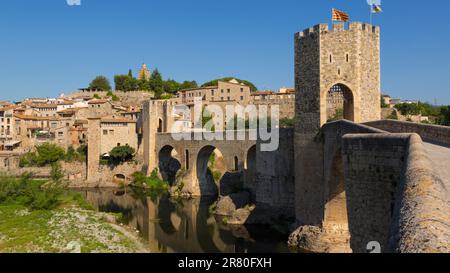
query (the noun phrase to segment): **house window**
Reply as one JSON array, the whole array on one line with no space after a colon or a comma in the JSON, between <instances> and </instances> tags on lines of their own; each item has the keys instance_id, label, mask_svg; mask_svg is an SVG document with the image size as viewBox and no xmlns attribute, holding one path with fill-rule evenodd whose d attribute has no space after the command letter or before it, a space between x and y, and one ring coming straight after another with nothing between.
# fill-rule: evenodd
<instances>
[{"instance_id":1,"label":"house window","mask_svg":"<svg viewBox=\"0 0 450 273\"><path fill-rule=\"evenodd\" d=\"M329 62L332 63L332 55L330 53L329 58Z\"/></svg>"},{"instance_id":2,"label":"house window","mask_svg":"<svg viewBox=\"0 0 450 273\"><path fill-rule=\"evenodd\" d=\"M230 93L231 90L229 89L227 89L227 93Z\"/></svg>"},{"instance_id":3,"label":"house window","mask_svg":"<svg viewBox=\"0 0 450 273\"><path fill-rule=\"evenodd\" d=\"M244 98L243 96L240 96L240 99L241 101L245 99Z\"/></svg>"},{"instance_id":4,"label":"house window","mask_svg":"<svg viewBox=\"0 0 450 273\"><path fill-rule=\"evenodd\" d=\"M243 92L244 92L244 88L240 88L240 91Z\"/></svg>"},{"instance_id":5,"label":"house window","mask_svg":"<svg viewBox=\"0 0 450 273\"><path fill-rule=\"evenodd\" d=\"M227 100L230 101L230 97L227 97Z\"/></svg>"},{"instance_id":6,"label":"house window","mask_svg":"<svg viewBox=\"0 0 450 273\"><path fill-rule=\"evenodd\" d=\"M214 90L211 90L211 95L214 96Z\"/></svg>"},{"instance_id":7,"label":"house window","mask_svg":"<svg viewBox=\"0 0 450 273\"><path fill-rule=\"evenodd\" d=\"M103 135L107 135L108 134L108 130L103 130Z\"/></svg>"},{"instance_id":8,"label":"house window","mask_svg":"<svg viewBox=\"0 0 450 273\"><path fill-rule=\"evenodd\" d=\"M121 145L121 143L117 143L117 147L120 147Z\"/></svg>"},{"instance_id":9,"label":"house window","mask_svg":"<svg viewBox=\"0 0 450 273\"><path fill-rule=\"evenodd\" d=\"M348 64L349 60L349 54L346 54L346 61Z\"/></svg>"}]
</instances>

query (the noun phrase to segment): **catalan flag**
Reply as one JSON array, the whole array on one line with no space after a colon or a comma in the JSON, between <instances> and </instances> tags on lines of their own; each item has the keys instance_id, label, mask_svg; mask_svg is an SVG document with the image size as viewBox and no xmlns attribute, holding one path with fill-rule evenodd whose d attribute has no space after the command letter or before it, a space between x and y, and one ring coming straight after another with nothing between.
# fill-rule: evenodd
<instances>
[{"instance_id":1,"label":"catalan flag","mask_svg":"<svg viewBox=\"0 0 450 273\"><path fill-rule=\"evenodd\" d=\"M347 22L349 21L349 17L348 13L346 13L342 11L337 10L333 8L332 11L332 20L335 21L340 21Z\"/></svg>"},{"instance_id":2,"label":"catalan flag","mask_svg":"<svg viewBox=\"0 0 450 273\"><path fill-rule=\"evenodd\" d=\"M383 12L383 9L382 11L381 6L374 4L372 6L372 13L379 13Z\"/></svg>"}]
</instances>

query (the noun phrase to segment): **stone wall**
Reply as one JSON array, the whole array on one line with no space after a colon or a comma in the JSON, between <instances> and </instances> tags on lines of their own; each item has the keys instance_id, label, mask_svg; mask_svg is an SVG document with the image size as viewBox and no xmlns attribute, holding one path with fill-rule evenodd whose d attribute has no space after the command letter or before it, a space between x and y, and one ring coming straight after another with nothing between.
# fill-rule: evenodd
<instances>
[{"instance_id":1,"label":"stone wall","mask_svg":"<svg viewBox=\"0 0 450 273\"><path fill-rule=\"evenodd\" d=\"M246 187L250 188L255 194L255 199L257 206L261 206L268 207L272 209L278 209L283 214L289 216L294 216L294 192L295 188L294 165L294 150L293 143L294 133L293 129L280 129L280 146L277 151L269 152L261 152L259 142L256 149L256 171L254 183L252 185L246 184Z\"/></svg>"},{"instance_id":2,"label":"stone wall","mask_svg":"<svg viewBox=\"0 0 450 273\"><path fill-rule=\"evenodd\" d=\"M369 126L381 129L389 132L396 133L415 133L421 136L424 141L436 144L445 146L450 147L450 127L409 122L400 121L392 120L381 120L365 123Z\"/></svg>"},{"instance_id":3,"label":"stone wall","mask_svg":"<svg viewBox=\"0 0 450 273\"><path fill-rule=\"evenodd\" d=\"M395 199L397 195L407 151L410 135L374 134L366 135L350 134L343 137L343 149L345 184L348 212L348 224L351 237L350 244L353 252L366 252L366 248L369 242L376 241L380 243L382 252L388 252L388 243L395 205Z\"/></svg>"},{"instance_id":4,"label":"stone wall","mask_svg":"<svg viewBox=\"0 0 450 273\"><path fill-rule=\"evenodd\" d=\"M410 253L450 253L450 229L448 225L450 208L450 203L446 196L448 190L434 172L421 140L417 135L411 135L407 152L406 164L402 172L402 177L394 213L394 222L391 228L391 232L389 246L389 250L393 252Z\"/></svg>"},{"instance_id":5,"label":"stone wall","mask_svg":"<svg viewBox=\"0 0 450 273\"><path fill-rule=\"evenodd\" d=\"M429 161L423 149L423 142L417 134L349 134L343 137L343 150L346 198L347 198L349 228L351 236L350 246L354 252L366 252L368 243L373 241L380 242L382 252L448 252L449 230L447 225L449 206L443 195L444 190L440 179L433 175Z\"/></svg>"}]
</instances>

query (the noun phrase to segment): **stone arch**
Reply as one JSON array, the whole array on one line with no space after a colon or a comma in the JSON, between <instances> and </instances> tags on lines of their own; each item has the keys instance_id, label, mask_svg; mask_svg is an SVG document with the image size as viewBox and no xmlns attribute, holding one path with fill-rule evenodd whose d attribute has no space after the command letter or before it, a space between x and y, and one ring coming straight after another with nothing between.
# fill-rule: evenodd
<instances>
[{"instance_id":1,"label":"stone arch","mask_svg":"<svg viewBox=\"0 0 450 273\"><path fill-rule=\"evenodd\" d=\"M178 172L181 168L181 164L178 159L178 153L175 148L169 145L166 145L159 151L158 156L159 161L158 166L160 174L163 180L169 182L170 185L174 185L176 181L176 176Z\"/></svg>"},{"instance_id":2,"label":"stone arch","mask_svg":"<svg viewBox=\"0 0 450 273\"><path fill-rule=\"evenodd\" d=\"M343 83L339 82L331 85L326 89L324 94L322 94L323 106L322 113L327 121L340 119L344 119L352 121L356 121L355 104L355 94L349 86L348 84Z\"/></svg>"},{"instance_id":3,"label":"stone arch","mask_svg":"<svg viewBox=\"0 0 450 273\"><path fill-rule=\"evenodd\" d=\"M218 194L218 187L214 179L213 173L209 170L208 165L210 158L213 153L222 157L223 156L220 150L213 146L208 145L201 148L198 153L197 157L196 168L196 175L201 196L214 196ZM225 161L222 162L225 164Z\"/></svg>"},{"instance_id":4,"label":"stone arch","mask_svg":"<svg viewBox=\"0 0 450 273\"><path fill-rule=\"evenodd\" d=\"M113 178L113 181L116 183L125 183L127 181L127 177L123 174L119 173L117 174L115 174Z\"/></svg>"}]
</instances>

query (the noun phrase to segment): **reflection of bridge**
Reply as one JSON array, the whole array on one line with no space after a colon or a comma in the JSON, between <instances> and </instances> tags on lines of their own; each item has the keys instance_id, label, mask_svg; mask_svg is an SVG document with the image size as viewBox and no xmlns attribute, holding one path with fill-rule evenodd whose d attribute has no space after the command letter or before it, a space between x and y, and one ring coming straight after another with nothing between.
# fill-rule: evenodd
<instances>
[{"instance_id":1,"label":"reflection of bridge","mask_svg":"<svg viewBox=\"0 0 450 273\"><path fill-rule=\"evenodd\" d=\"M240 248L255 248L254 251L270 248L271 244L263 243L248 244L244 241L252 239L245 232L241 232L241 238L245 233L248 237L240 243L227 226L221 225L208 211L210 201L202 199L183 200L175 203L166 198L157 198L153 200L149 197L139 198L134 198L131 193L120 195L114 194L114 190L105 189L84 191L87 200L97 209L106 212L122 213L127 224L139 230L141 234L147 241L152 253L233 253L245 250Z\"/></svg>"}]
</instances>

